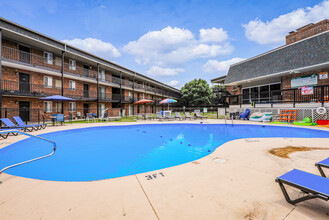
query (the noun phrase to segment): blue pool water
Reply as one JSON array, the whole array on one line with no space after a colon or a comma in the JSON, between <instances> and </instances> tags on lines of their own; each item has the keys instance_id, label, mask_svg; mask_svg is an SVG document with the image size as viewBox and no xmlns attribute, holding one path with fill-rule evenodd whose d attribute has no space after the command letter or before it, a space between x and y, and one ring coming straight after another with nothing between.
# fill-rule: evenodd
<instances>
[{"instance_id":1,"label":"blue pool water","mask_svg":"<svg viewBox=\"0 0 329 220\"><path fill-rule=\"evenodd\" d=\"M86 128L47 133L39 136L55 141L57 145L57 150L53 156L7 170L6 173L18 176L45 180L62 181L86 181L106 179L130 175L173 166L196 160L212 153L216 148L224 143L235 139L246 138L283 137L306 138L329 138L329 132L317 130L292 127L249 125L240 125L192 124L153 124L148 125L114 126ZM0 149L0 168L52 152L52 144L33 138L29 138Z\"/></svg>"}]
</instances>

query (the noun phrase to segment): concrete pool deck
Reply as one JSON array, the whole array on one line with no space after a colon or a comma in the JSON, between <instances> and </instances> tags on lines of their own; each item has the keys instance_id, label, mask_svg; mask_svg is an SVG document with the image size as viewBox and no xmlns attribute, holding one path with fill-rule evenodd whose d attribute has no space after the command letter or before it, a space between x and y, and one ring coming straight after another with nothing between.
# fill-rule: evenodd
<instances>
[{"instance_id":1,"label":"concrete pool deck","mask_svg":"<svg viewBox=\"0 0 329 220\"><path fill-rule=\"evenodd\" d=\"M0 186L0 219L144 219L287 219L329 219L329 206L328 202L316 199L300 203L295 206L286 202L278 185L275 181L276 177L294 168L320 175L314 164L319 161L329 157L329 150L320 150L292 153L288 159L282 159L268 153L269 149L288 146L299 146L328 148L328 139L314 138L253 138L230 141L218 148L211 154L199 160L177 166L135 175L105 180L88 182L61 182L37 180L2 174L0 178L3 182ZM50 127L32 134L38 134L61 130L93 126L138 124L153 123L201 123L199 121L167 122L140 121L136 123L103 123L77 124L62 126ZM16 137L11 136L4 140L0 140L0 148L4 147L26 137L20 135ZM224 120L207 120L203 123L224 123ZM251 123L246 121L236 121L233 123ZM328 128L311 128L314 129L329 130ZM298 195L297 191L292 190L293 194Z\"/></svg>"}]
</instances>

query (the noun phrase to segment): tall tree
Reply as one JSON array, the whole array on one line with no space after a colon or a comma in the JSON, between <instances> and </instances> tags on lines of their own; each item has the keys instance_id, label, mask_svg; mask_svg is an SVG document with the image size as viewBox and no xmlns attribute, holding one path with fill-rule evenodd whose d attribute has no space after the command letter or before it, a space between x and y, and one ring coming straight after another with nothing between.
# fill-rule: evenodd
<instances>
[{"instance_id":1,"label":"tall tree","mask_svg":"<svg viewBox=\"0 0 329 220\"><path fill-rule=\"evenodd\" d=\"M200 79L195 79L187 83L181 88L182 94L182 98L187 106L203 106L210 105L214 96L214 95L206 80Z\"/></svg>"}]
</instances>

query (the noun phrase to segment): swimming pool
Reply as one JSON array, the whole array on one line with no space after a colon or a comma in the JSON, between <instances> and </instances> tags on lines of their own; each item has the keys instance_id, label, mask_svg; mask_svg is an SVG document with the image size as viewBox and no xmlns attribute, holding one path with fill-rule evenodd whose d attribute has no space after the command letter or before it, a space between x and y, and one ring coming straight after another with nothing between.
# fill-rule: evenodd
<instances>
[{"instance_id":1,"label":"swimming pool","mask_svg":"<svg viewBox=\"0 0 329 220\"><path fill-rule=\"evenodd\" d=\"M13 168L6 171L8 174L35 179L59 181L88 181L112 178L136 174L173 166L196 160L212 153L216 148L224 143L235 139L246 138L284 137L299 138L329 138L329 132L320 130L291 127L251 125L199 124L149 124L147 125L107 126L76 129L55 132L39 135L43 137L55 141L57 145L56 153L50 157ZM45 154L52 152L52 145L43 141L33 138L29 138L0 149L0 168Z\"/></svg>"}]
</instances>

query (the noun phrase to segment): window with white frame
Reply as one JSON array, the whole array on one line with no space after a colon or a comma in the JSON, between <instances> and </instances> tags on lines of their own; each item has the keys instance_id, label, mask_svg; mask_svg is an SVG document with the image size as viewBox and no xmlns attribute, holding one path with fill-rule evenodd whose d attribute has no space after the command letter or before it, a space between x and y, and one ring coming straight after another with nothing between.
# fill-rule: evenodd
<instances>
[{"instance_id":1,"label":"window with white frame","mask_svg":"<svg viewBox=\"0 0 329 220\"><path fill-rule=\"evenodd\" d=\"M51 113L52 111L52 101L44 101L44 112L47 113Z\"/></svg>"},{"instance_id":2,"label":"window with white frame","mask_svg":"<svg viewBox=\"0 0 329 220\"><path fill-rule=\"evenodd\" d=\"M76 103L74 102L69 102L69 112L75 112L76 110Z\"/></svg>"},{"instance_id":3,"label":"window with white frame","mask_svg":"<svg viewBox=\"0 0 329 220\"><path fill-rule=\"evenodd\" d=\"M44 62L48 64L51 64L52 66L53 62L53 54L45 51L44 54Z\"/></svg>"},{"instance_id":4,"label":"window with white frame","mask_svg":"<svg viewBox=\"0 0 329 220\"><path fill-rule=\"evenodd\" d=\"M55 107L56 105L55 112L57 113L61 113L62 107L62 102L56 102L56 103Z\"/></svg>"},{"instance_id":5,"label":"window with white frame","mask_svg":"<svg viewBox=\"0 0 329 220\"><path fill-rule=\"evenodd\" d=\"M129 93L129 98L133 98L133 94L130 90Z\"/></svg>"},{"instance_id":6,"label":"window with white frame","mask_svg":"<svg viewBox=\"0 0 329 220\"><path fill-rule=\"evenodd\" d=\"M76 61L71 59L69 61L69 69L72 70L76 70Z\"/></svg>"},{"instance_id":7,"label":"window with white frame","mask_svg":"<svg viewBox=\"0 0 329 220\"><path fill-rule=\"evenodd\" d=\"M46 76L44 76L44 87L51 88L52 88L52 77Z\"/></svg>"},{"instance_id":8,"label":"window with white frame","mask_svg":"<svg viewBox=\"0 0 329 220\"><path fill-rule=\"evenodd\" d=\"M61 82L61 80L55 80L55 88L61 88L62 87Z\"/></svg>"},{"instance_id":9,"label":"window with white frame","mask_svg":"<svg viewBox=\"0 0 329 220\"><path fill-rule=\"evenodd\" d=\"M143 99L145 98L145 94L142 95Z\"/></svg>"},{"instance_id":10,"label":"window with white frame","mask_svg":"<svg viewBox=\"0 0 329 220\"><path fill-rule=\"evenodd\" d=\"M105 104L103 103L99 103L98 106L99 106L99 110L98 115L101 117L105 116L103 115L105 111Z\"/></svg>"},{"instance_id":11,"label":"window with white frame","mask_svg":"<svg viewBox=\"0 0 329 220\"><path fill-rule=\"evenodd\" d=\"M61 57L55 57L55 64L56 66L60 66L61 67L62 60Z\"/></svg>"},{"instance_id":12,"label":"window with white frame","mask_svg":"<svg viewBox=\"0 0 329 220\"><path fill-rule=\"evenodd\" d=\"M71 80L69 80L69 89L73 91L74 90L76 90L76 82Z\"/></svg>"},{"instance_id":13,"label":"window with white frame","mask_svg":"<svg viewBox=\"0 0 329 220\"><path fill-rule=\"evenodd\" d=\"M106 93L105 87L100 86L99 89L99 98L104 99L105 99L105 95Z\"/></svg>"},{"instance_id":14,"label":"window with white frame","mask_svg":"<svg viewBox=\"0 0 329 220\"><path fill-rule=\"evenodd\" d=\"M100 70L99 77L99 78L101 81L105 81L105 70Z\"/></svg>"}]
</instances>

